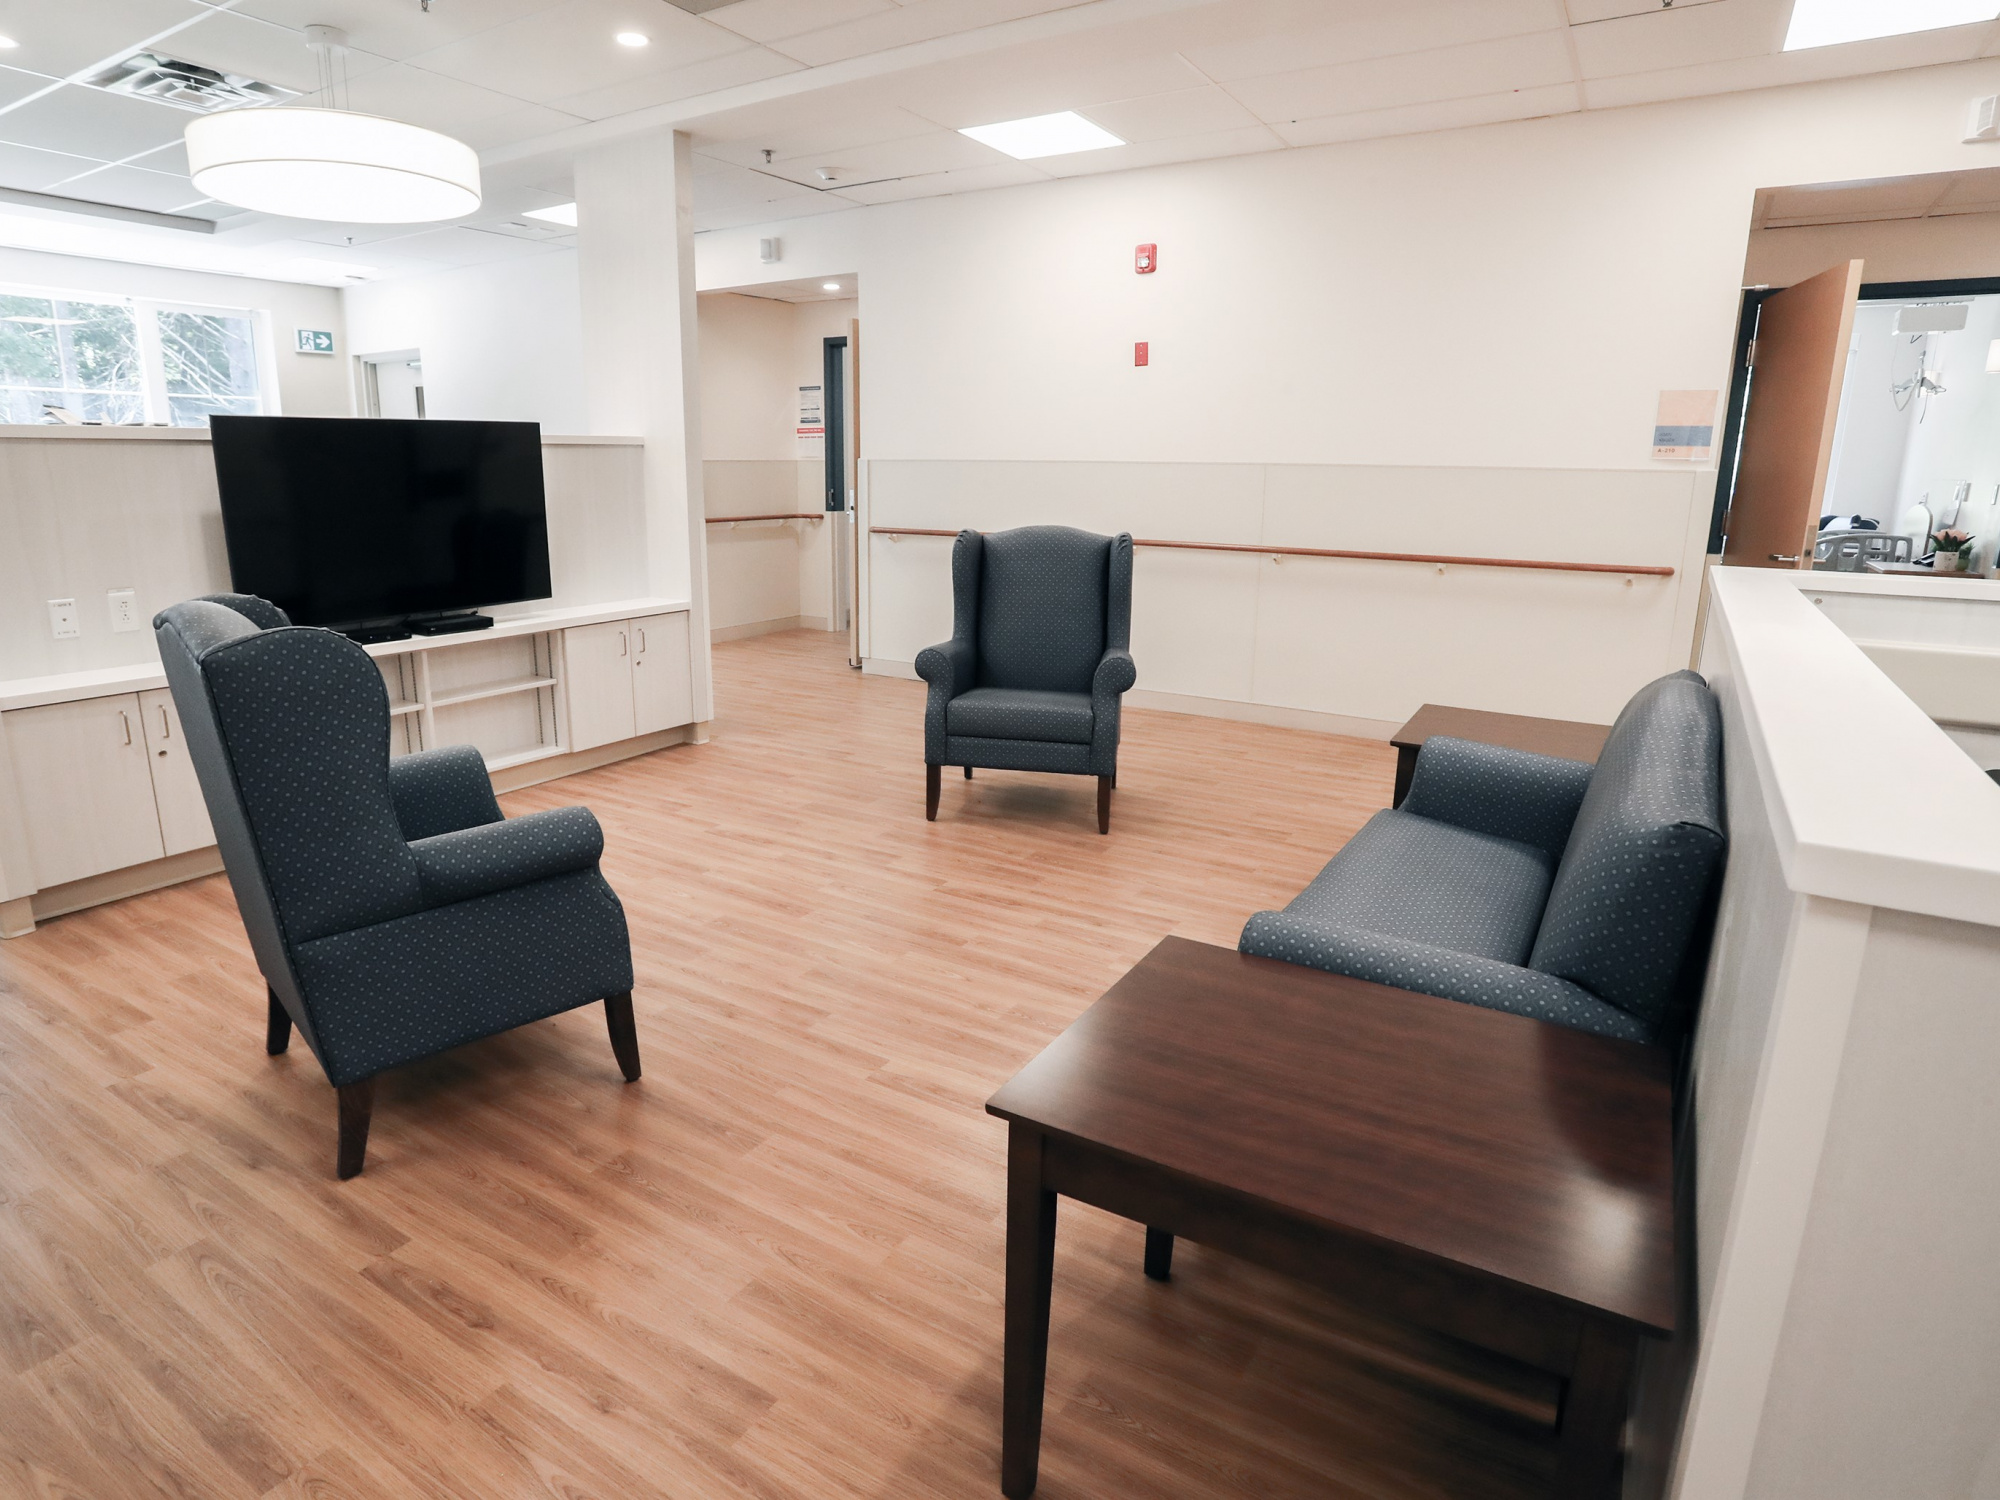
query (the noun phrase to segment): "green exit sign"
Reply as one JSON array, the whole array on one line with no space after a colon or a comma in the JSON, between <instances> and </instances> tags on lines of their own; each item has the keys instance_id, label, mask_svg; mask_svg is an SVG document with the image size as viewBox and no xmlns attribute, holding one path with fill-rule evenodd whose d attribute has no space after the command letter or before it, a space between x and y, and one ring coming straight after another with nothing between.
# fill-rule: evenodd
<instances>
[{"instance_id":1,"label":"green exit sign","mask_svg":"<svg viewBox=\"0 0 2000 1500\"><path fill-rule=\"evenodd\" d=\"M296 353L331 355L335 352L334 334L330 331L299 328L295 330L296 336Z\"/></svg>"}]
</instances>

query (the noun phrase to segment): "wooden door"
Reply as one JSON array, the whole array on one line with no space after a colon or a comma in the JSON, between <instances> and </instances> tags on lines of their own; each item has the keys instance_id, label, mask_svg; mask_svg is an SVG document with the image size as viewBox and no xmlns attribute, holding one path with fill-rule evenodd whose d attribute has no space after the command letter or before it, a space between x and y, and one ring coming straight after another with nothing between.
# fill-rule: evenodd
<instances>
[{"instance_id":1,"label":"wooden door","mask_svg":"<svg viewBox=\"0 0 2000 1500\"><path fill-rule=\"evenodd\" d=\"M1723 564L1775 568L1810 568L1829 468L1863 262L1856 260L1833 268L1765 299L1760 308L1736 482L1726 526Z\"/></svg>"},{"instance_id":2,"label":"wooden door","mask_svg":"<svg viewBox=\"0 0 2000 1500\"><path fill-rule=\"evenodd\" d=\"M32 873L38 890L159 859L164 851L137 694L125 694L9 711L3 715L29 841Z\"/></svg>"},{"instance_id":3,"label":"wooden door","mask_svg":"<svg viewBox=\"0 0 2000 1500\"><path fill-rule=\"evenodd\" d=\"M634 635L633 690L636 734L648 734L693 722L689 616L682 612L642 618L631 622Z\"/></svg>"},{"instance_id":4,"label":"wooden door","mask_svg":"<svg viewBox=\"0 0 2000 1500\"><path fill-rule=\"evenodd\" d=\"M563 749L576 751L631 738L635 735L633 680L633 634L631 622L615 621L564 630L563 688L568 711Z\"/></svg>"},{"instance_id":5,"label":"wooden door","mask_svg":"<svg viewBox=\"0 0 2000 1500\"><path fill-rule=\"evenodd\" d=\"M140 712L164 851L170 856L215 844L216 839L169 691L154 690L139 694Z\"/></svg>"}]
</instances>

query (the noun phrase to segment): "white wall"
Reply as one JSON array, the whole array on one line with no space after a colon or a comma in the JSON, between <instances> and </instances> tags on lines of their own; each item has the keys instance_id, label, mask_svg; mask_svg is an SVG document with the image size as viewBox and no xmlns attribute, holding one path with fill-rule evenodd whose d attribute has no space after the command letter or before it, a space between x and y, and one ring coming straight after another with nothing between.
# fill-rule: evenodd
<instances>
[{"instance_id":1,"label":"white wall","mask_svg":"<svg viewBox=\"0 0 2000 1500\"><path fill-rule=\"evenodd\" d=\"M1905 507L1924 499L1938 525L1949 518L1952 498L1960 482L1971 482L1970 497L1954 524L1980 538L1973 564L1981 569L1993 566L2000 537L2000 376L1985 373L1989 346L2000 333L2000 296L1976 298L1965 329L1932 337L1932 361L1946 390L1931 397L1912 427L1903 459L1900 500ZM1905 368L1915 363L1906 353Z\"/></svg>"},{"instance_id":2,"label":"white wall","mask_svg":"<svg viewBox=\"0 0 2000 1500\"><path fill-rule=\"evenodd\" d=\"M1491 625L1492 574L1465 567L1445 576L1379 563L1273 570L1245 583L1245 559L1193 554L1151 567L1159 612L1217 624L1135 643L1142 692L1179 678L1184 697L1382 722L1476 682L1487 705L1548 714L1581 704L1605 716L1642 681L1685 660L1713 473L1653 462L1649 441L1661 389L1724 389L1755 190L1770 185L1950 170L1991 160L1960 141L1963 100L2000 87L2000 62L1993 62L1194 164L890 205L707 234L696 242L703 286L857 271L867 304L863 454L871 472L868 523L944 526L1066 519L1053 495L1089 494L1095 464L1130 468L1074 516L1140 536L1663 564L1682 569L1658 625L1643 582L1582 603L1571 578L1527 575L1526 640ZM906 661L945 617L943 566L920 545L869 540L866 652L882 666ZM1209 486L1200 465L1319 467L1319 485L1348 499L1274 519L1258 491ZM1310 658L1368 654L1394 690L1363 701ZM907 506L889 510L890 465L957 465ZM975 465L1047 465L1003 510L975 507L996 492ZM1550 502L1578 472L1610 473L1602 525L1588 503ZM1397 469L1482 475L1457 489L1486 503L1451 505L1451 488L1395 482ZM1367 593L1394 608L1359 637L1349 604ZM1633 529L1670 538L1654 556L1612 553ZM1142 240L1160 244L1159 273L1134 276L1130 250ZM1288 617L1289 642L1249 625L1274 606ZM785 260L760 268L755 240L778 232ZM1394 625L1413 615L1428 623L1420 644L1400 640ZM1134 369L1132 343L1144 339L1153 363ZM1172 468L1172 483L1152 485L1150 465Z\"/></svg>"},{"instance_id":3,"label":"white wall","mask_svg":"<svg viewBox=\"0 0 2000 1500\"><path fill-rule=\"evenodd\" d=\"M267 355L277 382L280 407L288 415L343 416L352 414L340 290L0 247L0 284L89 292L257 311L265 315L268 333ZM333 331L339 353L333 357L294 353L294 330L301 327Z\"/></svg>"},{"instance_id":4,"label":"white wall","mask_svg":"<svg viewBox=\"0 0 2000 1500\"><path fill-rule=\"evenodd\" d=\"M2000 214L1987 213L1821 226L1806 226L1759 230L1750 236L1743 277L1744 285L1789 286L1838 262L1859 257L1865 261L1864 281L1873 283L1986 277L2000 274ZM1979 165L1993 165L1991 156Z\"/></svg>"},{"instance_id":5,"label":"white wall","mask_svg":"<svg viewBox=\"0 0 2000 1500\"><path fill-rule=\"evenodd\" d=\"M1907 503L1902 498L1905 457L1920 407L1913 399L1899 409L1891 388L1897 373L1911 365L1914 352L1893 332L1900 304L1864 301L1857 310L1842 390L1835 449L1829 471L1824 514L1856 514L1876 520L1884 530L1893 529ZM1915 551L1920 557L1925 549L1919 539Z\"/></svg>"},{"instance_id":6,"label":"white wall","mask_svg":"<svg viewBox=\"0 0 2000 1500\"><path fill-rule=\"evenodd\" d=\"M348 331L346 351L353 356L418 349L423 355L427 415L437 418L538 421L546 433L572 435L591 431L587 413L575 252L555 251L534 257L357 285L342 292Z\"/></svg>"}]
</instances>

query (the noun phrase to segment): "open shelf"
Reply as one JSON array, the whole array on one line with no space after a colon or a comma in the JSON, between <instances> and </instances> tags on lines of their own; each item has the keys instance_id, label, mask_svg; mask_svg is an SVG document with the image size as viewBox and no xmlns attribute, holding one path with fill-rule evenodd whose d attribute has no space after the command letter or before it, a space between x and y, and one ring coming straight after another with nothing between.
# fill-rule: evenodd
<instances>
[{"instance_id":1,"label":"open shelf","mask_svg":"<svg viewBox=\"0 0 2000 1500\"><path fill-rule=\"evenodd\" d=\"M512 680L433 696L432 707L438 708L500 696L555 687L557 680L554 676L539 676Z\"/></svg>"},{"instance_id":2,"label":"open shelf","mask_svg":"<svg viewBox=\"0 0 2000 1500\"><path fill-rule=\"evenodd\" d=\"M390 706L390 715L394 717L420 712L422 707L421 703L396 703L392 702Z\"/></svg>"},{"instance_id":3,"label":"open shelf","mask_svg":"<svg viewBox=\"0 0 2000 1500\"><path fill-rule=\"evenodd\" d=\"M503 770L514 766L548 758L565 753L560 745L542 745L525 750L496 757L487 758L486 765L489 772Z\"/></svg>"}]
</instances>

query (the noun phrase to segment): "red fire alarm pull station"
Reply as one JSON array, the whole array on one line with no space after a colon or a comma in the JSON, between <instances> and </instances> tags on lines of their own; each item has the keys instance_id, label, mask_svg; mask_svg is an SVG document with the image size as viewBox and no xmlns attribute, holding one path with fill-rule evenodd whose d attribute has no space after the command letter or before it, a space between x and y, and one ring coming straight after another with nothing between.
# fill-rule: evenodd
<instances>
[{"instance_id":1,"label":"red fire alarm pull station","mask_svg":"<svg viewBox=\"0 0 2000 1500\"><path fill-rule=\"evenodd\" d=\"M1156 244L1137 245L1135 255L1135 270L1137 274L1149 274L1156 270L1157 262Z\"/></svg>"},{"instance_id":2,"label":"red fire alarm pull station","mask_svg":"<svg viewBox=\"0 0 2000 1500\"><path fill-rule=\"evenodd\" d=\"M1149 342L1141 341L1134 344L1134 364L1141 367L1149 365Z\"/></svg>"}]
</instances>

